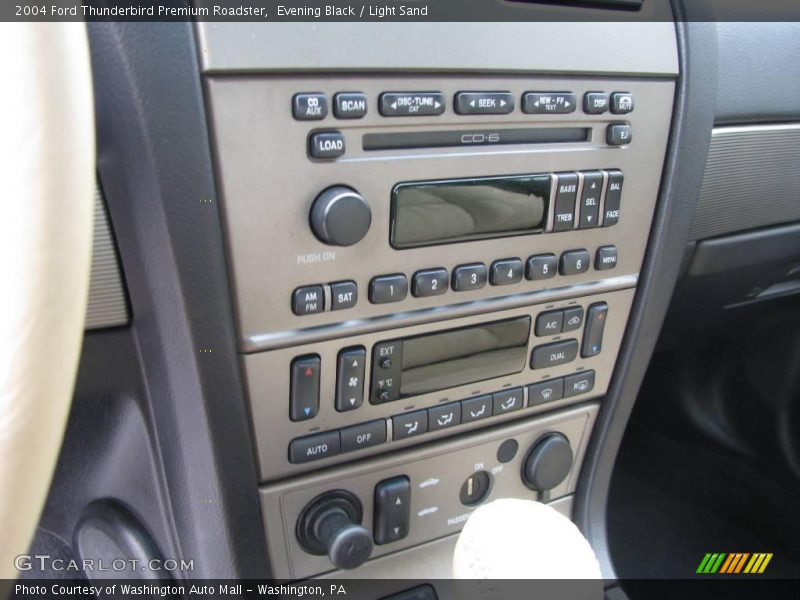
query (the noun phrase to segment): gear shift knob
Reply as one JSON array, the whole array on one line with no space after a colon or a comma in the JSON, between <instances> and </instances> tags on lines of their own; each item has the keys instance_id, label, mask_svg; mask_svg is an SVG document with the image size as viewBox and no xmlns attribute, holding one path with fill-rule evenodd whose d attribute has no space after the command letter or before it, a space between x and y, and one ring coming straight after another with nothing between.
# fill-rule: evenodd
<instances>
[{"instance_id":1,"label":"gear shift knob","mask_svg":"<svg viewBox=\"0 0 800 600\"><path fill-rule=\"evenodd\" d=\"M508 498L496 500L480 507L470 516L457 541L453 562L453 578L460 579L598 579L602 577L598 561L587 540L570 520L551 507L534 501Z\"/></svg>"}]
</instances>

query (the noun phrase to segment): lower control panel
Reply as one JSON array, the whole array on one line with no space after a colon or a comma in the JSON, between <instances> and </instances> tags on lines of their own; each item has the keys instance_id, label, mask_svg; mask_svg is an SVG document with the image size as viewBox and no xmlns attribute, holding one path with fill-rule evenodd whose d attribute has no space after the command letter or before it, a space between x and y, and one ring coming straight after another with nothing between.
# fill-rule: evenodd
<instances>
[{"instance_id":1,"label":"lower control panel","mask_svg":"<svg viewBox=\"0 0 800 600\"><path fill-rule=\"evenodd\" d=\"M355 569L369 560L459 532L473 511L483 503L500 498L521 498L549 502L573 494L597 410L597 404L586 404L554 414L529 418L519 422L500 426L468 436L374 458L357 464L329 469L310 477L295 479L261 489L262 511L268 538L273 576L279 579L298 579L312 577L338 568Z\"/></svg>"},{"instance_id":2,"label":"lower control panel","mask_svg":"<svg viewBox=\"0 0 800 600\"><path fill-rule=\"evenodd\" d=\"M611 377L635 290L630 288L419 325L300 345L245 356L244 363L252 410L262 481L269 481L399 449L577 403L604 395Z\"/></svg>"}]
</instances>

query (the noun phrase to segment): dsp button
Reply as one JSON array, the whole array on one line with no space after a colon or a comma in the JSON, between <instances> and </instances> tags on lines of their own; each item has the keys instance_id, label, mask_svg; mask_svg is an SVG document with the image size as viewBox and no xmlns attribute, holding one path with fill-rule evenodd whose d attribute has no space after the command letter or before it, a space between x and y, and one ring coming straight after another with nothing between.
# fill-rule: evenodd
<instances>
[{"instance_id":1,"label":"dsp button","mask_svg":"<svg viewBox=\"0 0 800 600\"><path fill-rule=\"evenodd\" d=\"M607 93L601 92L587 92L584 96L584 104L583 109L586 114L603 114L609 109L609 97Z\"/></svg>"},{"instance_id":2,"label":"dsp button","mask_svg":"<svg viewBox=\"0 0 800 600\"><path fill-rule=\"evenodd\" d=\"M445 109L445 102L444 95L440 92L385 92L380 95L379 108L381 115L388 117L417 116L433 116L442 114Z\"/></svg>"},{"instance_id":3,"label":"dsp button","mask_svg":"<svg viewBox=\"0 0 800 600\"><path fill-rule=\"evenodd\" d=\"M333 110L334 116L339 119L354 119L361 118L367 114L367 99L365 93L355 92L341 92L334 95Z\"/></svg>"},{"instance_id":4,"label":"dsp button","mask_svg":"<svg viewBox=\"0 0 800 600\"><path fill-rule=\"evenodd\" d=\"M503 91L503 92L457 92L454 99L455 112L462 115L487 114L507 114L512 112L514 108L514 99L512 93Z\"/></svg>"},{"instance_id":5,"label":"dsp button","mask_svg":"<svg viewBox=\"0 0 800 600\"><path fill-rule=\"evenodd\" d=\"M327 116L328 110L327 97L321 93L298 93L293 96L292 103L292 107L293 117L297 120L307 121L310 120L320 120Z\"/></svg>"},{"instance_id":6,"label":"dsp button","mask_svg":"<svg viewBox=\"0 0 800 600\"><path fill-rule=\"evenodd\" d=\"M523 94L522 103L522 112L529 114L567 114L575 111L577 102L576 95L570 92L527 92Z\"/></svg>"},{"instance_id":7,"label":"dsp button","mask_svg":"<svg viewBox=\"0 0 800 600\"><path fill-rule=\"evenodd\" d=\"M312 158L321 159L335 159L345 154L345 141L342 132L319 132L310 134L309 139L309 153Z\"/></svg>"},{"instance_id":8,"label":"dsp button","mask_svg":"<svg viewBox=\"0 0 800 600\"><path fill-rule=\"evenodd\" d=\"M341 452L345 453L382 444L386 442L386 422L383 418L373 421L345 428L340 431L341 441Z\"/></svg>"}]
</instances>

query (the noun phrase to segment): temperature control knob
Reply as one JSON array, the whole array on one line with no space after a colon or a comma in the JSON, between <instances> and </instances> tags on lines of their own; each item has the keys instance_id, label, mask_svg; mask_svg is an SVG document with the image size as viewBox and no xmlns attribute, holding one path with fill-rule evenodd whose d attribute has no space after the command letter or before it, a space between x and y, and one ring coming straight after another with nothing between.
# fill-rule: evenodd
<instances>
[{"instance_id":1,"label":"temperature control knob","mask_svg":"<svg viewBox=\"0 0 800 600\"><path fill-rule=\"evenodd\" d=\"M361 503L354 495L344 490L334 490L317 497L305 508L297 523L297 537L302 547L311 554L320 555L327 554L333 565L342 569L353 569L364 563L369 557L373 549L372 534L360 524L362 517Z\"/></svg>"},{"instance_id":2,"label":"temperature control knob","mask_svg":"<svg viewBox=\"0 0 800 600\"><path fill-rule=\"evenodd\" d=\"M320 193L313 203L310 215L311 228L316 236L326 244L338 246L349 246L358 242L366 235L371 223L371 211L369 206L362 196L356 191L346 186L333 186Z\"/></svg>"},{"instance_id":3,"label":"temperature control knob","mask_svg":"<svg viewBox=\"0 0 800 600\"><path fill-rule=\"evenodd\" d=\"M572 467L573 459L573 453L568 439L562 433L549 433L537 440L529 451L523 464L522 477L525 484L529 487L540 492L546 492L556 487L566 479Z\"/></svg>"}]
</instances>

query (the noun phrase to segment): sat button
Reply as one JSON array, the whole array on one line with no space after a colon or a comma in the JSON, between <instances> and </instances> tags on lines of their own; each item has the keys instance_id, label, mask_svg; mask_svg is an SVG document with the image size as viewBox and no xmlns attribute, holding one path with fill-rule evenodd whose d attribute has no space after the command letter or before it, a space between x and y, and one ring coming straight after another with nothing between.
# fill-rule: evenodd
<instances>
[{"instance_id":1,"label":"sat button","mask_svg":"<svg viewBox=\"0 0 800 600\"><path fill-rule=\"evenodd\" d=\"M335 311L352 308L356 305L358 296L356 283L352 281L344 281L330 284L331 292L331 310Z\"/></svg>"}]
</instances>

